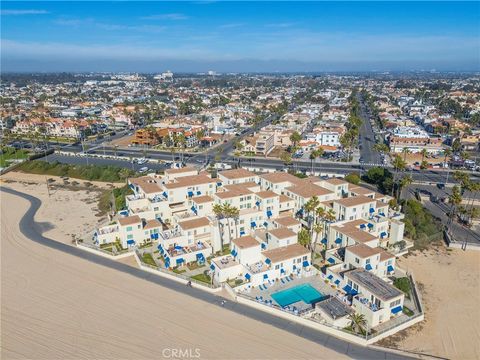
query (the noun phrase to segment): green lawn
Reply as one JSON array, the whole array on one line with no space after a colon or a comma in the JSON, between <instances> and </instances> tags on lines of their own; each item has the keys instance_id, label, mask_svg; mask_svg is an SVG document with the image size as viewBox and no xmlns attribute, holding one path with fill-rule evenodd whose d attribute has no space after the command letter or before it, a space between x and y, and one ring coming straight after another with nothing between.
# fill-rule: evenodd
<instances>
[{"instance_id":1,"label":"green lawn","mask_svg":"<svg viewBox=\"0 0 480 360\"><path fill-rule=\"evenodd\" d=\"M19 159L24 159L28 158L29 154L28 151L24 150L15 150L14 148L10 147L4 147L6 148L2 148L2 152L0 155L0 167L5 167L11 164L14 160Z\"/></svg>"},{"instance_id":2,"label":"green lawn","mask_svg":"<svg viewBox=\"0 0 480 360\"><path fill-rule=\"evenodd\" d=\"M211 277L208 275L203 273L192 276L191 278L195 280L209 284L211 283Z\"/></svg>"},{"instance_id":3,"label":"green lawn","mask_svg":"<svg viewBox=\"0 0 480 360\"><path fill-rule=\"evenodd\" d=\"M142 262L144 262L146 264L156 267L158 266L150 253L144 253L142 257Z\"/></svg>"}]
</instances>

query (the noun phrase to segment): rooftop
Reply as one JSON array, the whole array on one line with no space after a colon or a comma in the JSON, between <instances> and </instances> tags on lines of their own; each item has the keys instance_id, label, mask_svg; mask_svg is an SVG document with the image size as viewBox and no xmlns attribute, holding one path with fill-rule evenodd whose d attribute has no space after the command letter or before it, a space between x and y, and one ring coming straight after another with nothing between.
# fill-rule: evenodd
<instances>
[{"instance_id":1,"label":"rooftop","mask_svg":"<svg viewBox=\"0 0 480 360\"><path fill-rule=\"evenodd\" d=\"M308 250L300 244L294 244L270 250L265 251L262 253L264 256L272 261L272 263L276 263L285 260L310 254Z\"/></svg>"},{"instance_id":2,"label":"rooftop","mask_svg":"<svg viewBox=\"0 0 480 360\"><path fill-rule=\"evenodd\" d=\"M197 172L196 168L192 167L185 167L181 168L177 168L167 169L165 170L165 174L169 174L169 175L182 173L191 172Z\"/></svg>"},{"instance_id":3,"label":"rooftop","mask_svg":"<svg viewBox=\"0 0 480 360\"><path fill-rule=\"evenodd\" d=\"M207 203L208 202L212 202L213 200L212 196L204 195L202 196L198 196L194 197L193 196L191 200L197 204Z\"/></svg>"},{"instance_id":4,"label":"rooftop","mask_svg":"<svg viewBox=\"0 0 480 360\"><path fill-rule=\"evenodd\" d=\"M280 228L269 230L268 229L268 233L274 236L279 239L282 239L294 236L297 234L290 229L286 227L280 227Z\"/></svg>"},{"instance_id":5,"label":"rooftop","mask_svg":"<svg viewBox=\"0 0 480 360\"><path fill-rule=\"evenodd\" d=\"M239 169L235 169L223 171L218 174L228 179L240 179L250 177L254 177L257 175L256 174L247 170L242 168L237 168Z\"/></svg>"},{"instance_id":6,"label":"rooftop","mask_svg":"<svg viewBox=\"0 0 480 360\"><path fill-rule=\"evenodd\" d=\"M190 220L186 220L178 223L179 226L184 230L188 230L206 226L210 224L209 218L205 217L198 217L200 218L195 218Z\"/></svg>"},{"instance_id":7,"label":"rooftop","mask_svg":"<svg viewBox=\"0 0 480 360\"><path fill-rule=\"evenodd\" d=\"M275 220L273 221L282 226L289 227L287 226L297 225L301 223L296 219L291 216L284 216L282 217L281 217L274 219Z\"/></svg>"},{"instance_id":8,"label":"rooftop","mask_svg":"<svg viewBox=\"0 0 480 360\"><path fill-rule=\"evenodd\" d=\"M257 246L260 246L260 244L256 239L249 235L241 237L232 240L233 245L234 244L241 249L249 248Z\"/></svg>"},{"instance_id":9,"label":"rooftop","mask_svg":"<svg viewBox=\"0 0 480 360\"><path fill-rule=\"evenodd\" d=\"M335 202L346 207L350 207L359 205L373 202L374 200L371 198L361 195L360 196L356 196L345 198L334 200L334 202Z\"/></svg>"},{"instance_id":10,"label":"rooftop","mask_svg":"<svg viewBox=\"0 0 480 360\"><path fill-rule=\"evenodd\" d=\"M384 251L380 248L373 248L364 244L360 243L352 246L347 247L346 250L361 258L365 258L373 256L379 254Z\"/></svg>"},{"instance_id":11,"label":"rooftop","mask_svg":"<svg viewBox=\"0 0 480 360\"><path fill-rule=\"evenodd\" d=\"M118 220L119 224L123 226L131 225L139 223L141 223L141 220L139 216L137 215L132 215L134 216L120 217Z\"/></svg>"},{"instance_id":12,"label":"rooftop","mask_svg":"<svg viewBox=\"0 0 480 360\"><path fill-rule=\"evenodd\" d=\"M384 281L374 274L363 269L358 268L351 271L345 273L345 276L367 290L380 299L386 301L396 298L403 294L401 291Z\"/></svg>"},{"instance_id":13,"label":"rooftop","mask_svg":"<svg viewBox=\"0 0 480 360\"><path fill-rule=\"evenodd\" d=\"M333 296L317 303L316 303L315 307L320 309L327 315L331 318L335 320L335 319L343 317L349 315L355 311L343 302L336 297Z\"/></svg>"}]
</instances>

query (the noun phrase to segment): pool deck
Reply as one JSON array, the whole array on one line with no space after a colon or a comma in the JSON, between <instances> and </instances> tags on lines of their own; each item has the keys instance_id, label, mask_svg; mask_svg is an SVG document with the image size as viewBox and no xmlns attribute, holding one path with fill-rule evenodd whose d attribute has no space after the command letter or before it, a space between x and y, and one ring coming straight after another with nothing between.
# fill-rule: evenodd
<instances>
[{"instance_id":1,"label":"pool deck","mask_svg":"<svg viewBox=\"0 0 480 360\"><path fill-rule=\"evenodd\" d=\"M329 295L334 296L337 292L337 290L332 288L330 285L326 284L319 275L308 276L302 275L302 277L295 276L294 279L290 278L290 281L286 281L284 277L284 283L277 281L272 285L267 285L267 290L261 290L257 287L245 290L241 292L242 294L252 298L254 300L261 297L262 300L267 302L272 301L274 305L278 305L276 301L270 296L274 293L304 284L309 284L324 296ZM301 301L290 304L290 307L295 307L301 313L313 309L312 305Z\"/></svg>"}]
</instances>

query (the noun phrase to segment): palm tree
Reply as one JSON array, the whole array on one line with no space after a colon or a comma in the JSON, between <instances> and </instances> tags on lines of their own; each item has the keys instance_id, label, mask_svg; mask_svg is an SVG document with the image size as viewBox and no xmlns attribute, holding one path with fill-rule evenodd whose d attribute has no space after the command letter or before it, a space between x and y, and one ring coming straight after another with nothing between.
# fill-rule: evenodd
<instances>
[{"instance_id":1,"label":"palm tree","mask_svg":"<svg viewBox=\"0 0 480 360\"><path fill-rule=\"evenodd\" d=\"M449 196L448 200L451 205L450 216L450 222L451 222L455 213L457 207L461 204L462 200L462 196L460 188L456 185L452 188L452 192Z\"/></svg>"},{"instance_id":2,"label":"palm tree","mask_svg":"<svg viewBox=\"0 0 480 360\"><path fill-rule=\"evenodd\" d=\"M223 230L224 232L223 226L224 228L223 221L224 217L225 219L224 207L220 204L214 204L213 207L213 212L222 228L220 232L221 251L222 250L223 251L224 244L223 235Z\"/></svg>"},{"instance_id":3,"label":"palm tree","mask_svg":"<svg viewBox=\"0 0 480 360\"><path fill-rule=\"evenodd\" d=\"M317 207L319 206L320 202L318 198L319 197L313 196L314 197L310 198L304 206L304 209L307 214L308 218L307 217L308 224L308 228L310 232L310 236L314 235L313 234L313 228L314 218L313 214L314 214Z\"/></svg>"},{"instance_id":4,"label":"palm tree","mask_svg":"<svg viewBox=\"0 0 480 360\"><path fill-rule=\"evenodd\" d=\"M365 327L367 323L366 322L365 316L362 314L357 313L353 313L349 315L349 320L351 321L350 325L352 329L355 333L362 332Z\"/></svg>"},{"instance_id":5,"label":"palm tree","mask_svg":"<svg viewBox=\"0 0 480 360\"><path fill-rule=\"evenodd\" d=\"M392 191L392 197L394 194L395 188L398 187L398 184L396 184L397 180L397 176L399 171L401 171L405 170L406 165L405 160L400 157L399 155L395 155L392 164L395 170L393 182Z\"/></svg>"},{"instance_id":6,"label":"palm tree","mask_svg":"<svg viewBox=\"0 0 480 360\"><path fill-rule=\"evenodd\" d=\"M229 219L233 219L234 220L235 226L236 237L238 237L238 228L237 223L239 216L239 209L236 207L232 206L228 204L225 204L224 207L224 211L229 222Z\"/></svg>"},{"instance_id":7,"label":"palm tree","mask_svg":"<svg viewBox=\"0 0 480 360\"><path fill-rule=\"evenodd\" d=\"M407 154L411 153L409 152L411 151L407 148L403 148L402 150L403 156L404 154L403 160L406 164L406 158Z\"/></svg>"},{"instance_id":8,"label":"palm tree","mask_svg":"<svg viewBox=\"0 0 480 360\"><path fill-rule=\"evenodd\" d=\"M403 189L411 184L412 184L413 180L412 176L408 174L409 175L406 175L400 180L398 192L398 199L399 201L401 197L401 193Z\"/></svg>"},{"instance_id":9,"label":"palm tree","mask_svg":"<svg viewBox=\"0 0 480 360\"><path fill-rule=\"evenodd\" d=\"M314 238L312 239L311 254L312 264L314 259L316 247L318 240L319 234L323 232L324 227L322 224L318 223L317 223L313 225L313 231L315 234Z\"/></svg>"},{"instance_id":10,"label":"palm tree","mask_svg":"<svg viewBox=\"0 0 480 360\"><path fill-rule=\"evenodd\" d=\"M426 156L428 153L427 149L424 148L424 150L423 148L421 152L422 156L422 162L424 161Z\"/></svg>"}]
</instances>

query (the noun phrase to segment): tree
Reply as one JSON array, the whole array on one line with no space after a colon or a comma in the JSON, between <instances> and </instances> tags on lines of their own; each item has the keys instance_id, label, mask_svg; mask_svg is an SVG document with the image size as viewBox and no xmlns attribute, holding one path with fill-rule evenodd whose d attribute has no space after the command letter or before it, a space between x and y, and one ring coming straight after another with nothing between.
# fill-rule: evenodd
<instances>
[{"instance_id":1,"label":"tree","mask_svg":"<svg viewBox=\"0 0 480 360\"><path fill-rule=\"evenodd\" d=\"M427 149L424 148L424 150L423 148L421 152L422 156L422 160L421 162L423 163L425 159L425 157L426 157L428 153Z\"/></svg>"},{"instance_id":2,"label":"tree","mask_svg":"<svg viewBox=\"0 0 480 360\"><path fill-rule=\"evenodd\" d=\"M290 136L290 140L293 144L295 148L296 147L302 138L300 134L296 131L294 131Z\"/></svg>"},{"instance_id":3,"label":"tree","mask_svg":"<svg viewBox=\"0 0 480 360\"><path fill-rule=\"evenodd\" d=\"M223 236L224 228L223 219L225 218L224 207L220 204L214 204L213 207L213 212L218 221L222 228L221 232L220 230L220 234L221 248L223 252L224 242Z\"/></svg>"},{"instance_id":4,"label":"tree","mask_svg":"<svg viewBox=\"0 0 480 360\"><path fill-rule=\"evenodd\" d=\"M423 170L427 169L428 167L428 162L426 160L422 160L422 161L420 165L420 169Z\"/></svg>"},{"instance_id":5,"label":"tree","mask_svg":"<svg viewBox=\"0 0 480 360\"><path fill-rule=\"evenodd\" d=\"M304 209L307 214L308 227L310 232L310 236L313 237L313 226L315 218L314 215L317 208L320 204L318 197L314 196L310 198L304 206Z\"/></svg>"},{"instance_id":6,"label":"tree","mask_svg":"<svg viewBox=\"0 0 480 360\"><path fill-rule=\"evenodd\" d=\"M298 243L305 247L310 248L311 242L311 238L309 233L307 229L303 228L302 228L298 234Z\"/></svg>"},{"instance_id":7,"label":"tree","mask_svg":"<svg viewBox=\"0 0 480 360\"><path fill-rule=\"evenodd\" d=\"M400 199L401 197L401 193L403 189L411 184L412 184L413 180L411 175L405 175L400 181L399 185L398 194L397 198Z\"/></svg>"},{"instance_id":8,"label":"tree","mask_svg":"<svg viewBox=\"0 0 480 360\"><path fill-rule=\"evenodd\" d=\"M236 233L236 237L238 237L238 228L236 225L239 215L239 209L227 203L223 203L223 212L226 219L227 219L229 231L229 238L231 238L230 219L233 219L235 223Z\"/></svg>"},{"instance_id":9,"label":"tree","mask_svg":"<svg viewBox=\"0 0 480 360\"><path fill-rule=\"evenodd\" d=\"M456 185L452 188L452 192L449 196L448 200L451 205L450 215L452 220L458 206L459 205L460 205L462 201L462 197L460 188Z\"/></svg>"},{"instance_id":10,"label":"tree","mask_svg":"<svg viewBox=\"0 0 480 360\"><path fill-rule=\"evenodd\" d=\"M349 315L349 320L351 321L350 325L352 329L355 333L362 332L363 332L364 329L366 325L366 320L364 315L362 314L357 313L353 313Z\"/></svg>"},{"instance_id":11,"label":"tree","mask_svg":"<svg viewBox=\"0 0 480 360\"><path fill-rule=\"evenodd\" d=\"M292 158L291 154L285 151L281 153L280 158L284 163L286 165L291 165L292 163Z\"/></svg>"},{"instance_id":12,"label":"tree","mask_svg":"<svg viewBox=\"0 0 480 360\"><path fill-rule=\"evenodd\" d=\"M344 179L345 180L350 183L357 185L359 184L361 179L360 178L359 174L355 172L353 172L348 174L347 174Z\"/></svg>"}]
</instances>

